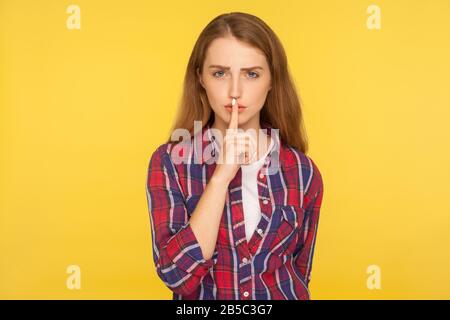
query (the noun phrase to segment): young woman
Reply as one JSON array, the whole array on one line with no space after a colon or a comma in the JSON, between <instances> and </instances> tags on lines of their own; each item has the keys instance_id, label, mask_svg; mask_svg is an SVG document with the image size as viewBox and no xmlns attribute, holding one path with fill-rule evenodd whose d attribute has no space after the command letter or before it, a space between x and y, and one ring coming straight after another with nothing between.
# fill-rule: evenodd
<instances>
[{"instance_id":1,"label":"young woman","mask_svg":"<svg viewBox=\"0 0 450 320\"><path fill-rule=\"evenodd\" d=\"M218 16L209 23L201 33L195 45L187 67L181 104L171 137L154 151L150 159L146 186L152 233L153 257L158 275L173 292L173 299L218 299L223 300L310 299L309 284L323 190L321 174L312 159L306 155L307 144L299 99L289 73L287 60L283 47L274 32L260 18L244 13L230 13Z\"/></svg>"}]
</instances>

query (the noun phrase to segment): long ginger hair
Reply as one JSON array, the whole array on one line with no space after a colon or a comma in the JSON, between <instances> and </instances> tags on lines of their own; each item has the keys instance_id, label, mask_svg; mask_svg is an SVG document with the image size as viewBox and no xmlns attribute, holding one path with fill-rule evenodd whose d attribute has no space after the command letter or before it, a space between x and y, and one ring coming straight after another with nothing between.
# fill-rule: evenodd
<instances>
[{"instance_id":1,"label":"long ginger hair","mask_svg":"<svg viewBox=\"0 0 450 320\"><path fill-rule=\"evenodd\" d=\"M188 63L184 80L183 91L176 119L170 132L179 128L188 129L192 136L194 129L194 120L202 121L202 125L214 123L214 114L208 100L205 89L200 84L197 72L201 73L207 50L210 43L217 38L231 36L260 50L265 54L270 69L272 80L272 87L268 94L264 105L260 113L260 123L265 122L275 129L279 129L280 138L282 142L301 151L306 154L308 147L307 138L303 120L300 100L288 68L287 58L283 47L277 36L265 22L253 15L239 12L233 12L220 15L213 19L202 31L195 44ZM169 136L168 142L173 142Z\"/></svg>"}]
</instances>

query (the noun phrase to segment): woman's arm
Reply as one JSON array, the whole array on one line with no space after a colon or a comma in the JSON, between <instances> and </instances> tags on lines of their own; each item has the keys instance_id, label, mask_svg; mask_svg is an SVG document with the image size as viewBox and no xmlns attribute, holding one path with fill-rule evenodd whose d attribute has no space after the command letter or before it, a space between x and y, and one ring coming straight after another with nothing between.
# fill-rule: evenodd
<instances>
[{"instance_id":1,"label":"woman's arm","mask_svg":"<svg viewBox=\"0 0 450 320\"><path fill-rule=\"evenodd\" d=\"M229 182L216 175L213 174L204 191L190 219L191 227L199 243L205 259L211 259L214 252L217 240L218 232L219 227L224 208Z\"/></svg>"},{"instance_id":2,"label":"woman's arm","mask_svg":"<svg viewBox=\"0 0 450 320\"><path fill-rule=\"evenodd\" d=\"M323 195L323 183L321 174L314 162L310 158L311 162L311 172L312 176L311 181L307 189L304 198L305 212L304 223L301 229L299 241L303 241L303 246L295 257L295 263L303 277L304 282L308 287L311 276L312 262L314 253L315 243L318 228L319 216Z\"/></svg>"},{"instance_id":3,"label":"woman's arm","mask_svg":"<svg viewBox=\"0 0 450 320\"><path fill-rule=\"evenodd\" d=\"M183 195L180 189L176 170L165 147L160 147L154 153L151 158L148 170L147 189L147 197L151 221L153 253L154 260L158 275L173 292L184 295L192 293L198 286L201 280L213 265L212 256L215 249L219 226L224 207L228 183L216 175L211 178L190 219L187 221L187 214Z\"/></svg>"},{"instance_id":4,"label":"woman's arm","mask_svg":"<svg viewBox=\"0 0 450 320\"><path fill-rule=\"evenodd\" d=\"M174 292L184 295L192 293L198 286L204 275L209 271L213 264L212 257L215 250L219 228L229 184L235 176L241 165L240 158L245 154L244 163L248 163L250 154L254 154L251 145L251 136L238 132L238 107L235 99L233 99L231 119L220 152L220 161L216 166L213 174L195 208L195 209L188 221L183 196L175 168L166 149L167 145L159 148L153 154L149 165L147 187L147 196L152 225L152 234L154 259L159 276Z\"/></svg>"}]
</instances>

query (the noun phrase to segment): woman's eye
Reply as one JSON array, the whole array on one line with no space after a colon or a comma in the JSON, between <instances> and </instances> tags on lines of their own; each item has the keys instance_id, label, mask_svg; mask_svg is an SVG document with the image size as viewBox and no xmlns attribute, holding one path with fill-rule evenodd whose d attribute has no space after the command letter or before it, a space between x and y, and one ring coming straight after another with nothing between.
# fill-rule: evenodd
<instances>
[{"instance_id":1,"label":"woman's eye","mask_svg":"<svg viewBox=\"0 0 450 320\"><path fill-rule=\"evenodd\" d=\"M214 78L215 77L219 77L217 76L215 76L219 73L223 73L222 74L225 72L221 71L217 71L213 73Z\"/></svg>"},{"instance_id":2,"label":"woman's eye","mask_svg":"<svg viewBox=\"0 0 450 320\"><path fill-rule=\"evenodd\" d=\"M217 71L213 73L213 76L217 78L219 78L223 77L225 73L223 72L225 71ZM250 71L251 72L248 72L249 79L250 78L257 78L260 76L255 72Z\"/></svg>"},{"instance_id":3,"label":"woman's eye","mask_svg":"<svg viewBox=\"0 0 450 320\"><path fill-rule=\"evenodd\" d=\"M255 72L251 72L251 71L247 74L249 74L250 78L257 78L260 76Z\"/></svg>"}]
</instances>

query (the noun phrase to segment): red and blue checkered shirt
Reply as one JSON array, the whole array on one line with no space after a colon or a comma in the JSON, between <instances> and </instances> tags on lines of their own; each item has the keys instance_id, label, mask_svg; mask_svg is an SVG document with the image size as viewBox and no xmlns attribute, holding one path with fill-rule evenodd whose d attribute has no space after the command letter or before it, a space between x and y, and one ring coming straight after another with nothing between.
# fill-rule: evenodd
<instances>
[{"instance_id":1,"label":"red and blue checkered shirt","mask_svg":"<svg viewBox=\"0 0 450 320\"><path fill-rule=\"evenodd\" d=\"M190 152L183 156L191 161L173 161L172 153L175 143L165 143L158 147L150 158L146 187L151 226L153 257L158 275L173 293L173 300L213 299L220 300L257 300L310 299L309 284L323 190L323 184L321 174L312 159L300 151L283 143L277 138L277 148L272 148L257 176L257 180L261 217L256 229L248 243L246 238L242 196L242 172L240 168L229 185L214 253L210 260L205 260L198 242L191 228L189 220L216 166L215 160L218 154L209 125L205 125L187 142ZM269 167L276 156L278 167L275 173L269 173ZM261 124L273 138L271 125ZM199 161L193 161L199 154L203 156Z\"/></svg>"}]
</instances>

